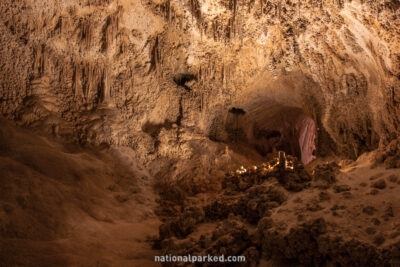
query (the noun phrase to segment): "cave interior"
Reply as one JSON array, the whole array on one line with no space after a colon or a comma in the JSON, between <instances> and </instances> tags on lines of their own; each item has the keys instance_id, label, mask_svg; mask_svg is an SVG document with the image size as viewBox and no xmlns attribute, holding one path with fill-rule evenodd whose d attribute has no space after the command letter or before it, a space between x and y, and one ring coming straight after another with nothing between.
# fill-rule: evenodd
<instances>
[{"instance_id":1,"label":"cave interior","mask_svg":"<svg viewBox=\"0 0 400 267\"><path fill-rule=\"evenodd\" d=\"M305 266L400 266L400 2L396 0L287 0L139 0L2 0L0 7L0 266L252 266L256 267ZM183 260L188 254L195 258Z\"/></svg>"}]
</instances>

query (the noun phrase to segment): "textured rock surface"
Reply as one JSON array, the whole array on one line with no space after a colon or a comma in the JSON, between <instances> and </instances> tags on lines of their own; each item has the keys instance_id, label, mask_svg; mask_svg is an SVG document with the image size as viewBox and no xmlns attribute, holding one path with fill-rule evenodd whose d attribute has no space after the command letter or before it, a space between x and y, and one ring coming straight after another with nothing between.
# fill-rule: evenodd
<instances>
[{"instance_id":1,"label":"textured rock surface","mask_svg":"<svg viewBox=\"0 0 400 267\"><path fill-rule=\"evenodd\" d=\"M308 1L178 0L115 1L75 0L66 2L52 1L7 0L0 3L1 19L0 33L1 43L0 58L3 63L0 69L0 102L2 114L23 124L62 136L69 136L82 143L105 143L132 146L151 159L156 154L172 158L192 154L184 144L194 136L209 136L216 140L229 140L228 109L237 105L248 112L236 123L245 131L257 129L267 131L276 130L276 125L264 121L270 114L294 109L296 114L302 113L313 119L317 125L317 155L333 151L353 158L382 144L382 151L390 142L398 137L400 110L399 74L400 64L399 43L400 5L398 1L346 1L340 0ZM177 77L195 77L178 86Z\"/></svg>"},{"instance_id":2,"label":"textured rock surface","mask_svg":"<svg viewBox=\"0 0 400 267\"><path fill-rule=\"evenodd\" d=\"M341 168L333 163L320 165L312 178L294 179L305 175L300 164L295 164L295 169L280 170L276 168L268 172L264 172L261 167L227 174L219 189L206 191L207 196L200 194L187 194L186 198L173 201L182 211L172 219L167 217L161 217L165 222L161 225L158 244L164 253L175 255L203 255L208 254L243 255L247 257L246 264L232 266L390 266L397 264L400 233L398 218L399 209L397 192L399 184L395 178L396 170L385 170L384 166L371 171L370 166L371 155L358 160L350 167ZM368 185L375 187L377 177L384 177L377 181L391 181L391 188L379 186L381 194L370 194ZM334 186L322 187L320 181L324 174L328 176L325 182ZM229 266L224 263L216 266ZM371 179L367 174L373 173ZM205 263L200 266L209 266ZM171 188L180 186L176 184Z\"/></svg>"}]
</instances>

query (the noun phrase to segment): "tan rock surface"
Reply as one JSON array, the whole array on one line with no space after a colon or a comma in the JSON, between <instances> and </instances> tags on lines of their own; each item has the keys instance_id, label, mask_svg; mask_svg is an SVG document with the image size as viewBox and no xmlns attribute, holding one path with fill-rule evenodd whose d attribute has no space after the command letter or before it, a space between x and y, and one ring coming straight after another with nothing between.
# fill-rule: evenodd
<instances>
[{"instance_id":1,"label":"tan rock surface","mask_svg":"<svg viewBox=\"0 0 400 267\"><path fill-rule=\"evenodd\" d=\"M25 125L36 126L49 132L56 127L58 135L71 136L83 143L105 143L132 146L143 146L143 125L149 124L177 123L177 127L165 130L206 136L215 131L215 121L224 122L228 108L235 105L261 113L270 111L266 103L274 103L282 108L293 107L299 108L317 122L319 153L324 154L323 147L334 144L330 149L354 158L363 152L377 148L379 143L386 144L398 135L399 119L399 5L397 1L259 1L222 0L218 1L195 0L187 2L175 0L157 1L131 1L125 0L56 2L19 0L1 2L1 31L2 45L0 57L4 63L1 69L1 113ZM198 78L190 84L191 92L187 92L173 82L173 78L180 73L191 73ZM177 133L178 143L186 142L185 136ZM257 115L250 111L245 120L250 120ZM218 138L226 138L222 132Z\"/></svg>"}]
</instances>

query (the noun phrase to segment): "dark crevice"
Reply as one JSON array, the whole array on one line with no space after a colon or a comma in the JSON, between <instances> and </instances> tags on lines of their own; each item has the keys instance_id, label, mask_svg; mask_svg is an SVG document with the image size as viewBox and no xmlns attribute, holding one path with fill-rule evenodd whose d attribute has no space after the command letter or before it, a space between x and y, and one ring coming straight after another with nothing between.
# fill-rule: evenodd
<instances>
[{"instance_id":1,"label":"dark crevice","mask_svg":"<svg viewBox=\"0 0 400 267\"><path fill-rule=\"evenodd\" d=\"M168 129L166 130L172 129L173 122L169 121L170 120L166 120L162 123L156 124L150 122L146 122L142 127L142 131L148 134L154 138L157 138L160 133L162 129Z\"/></svg>"},{"instance_id":2,"label":"dark crevice","mask_svg":"<svg viewBox=\"0 0 400 267\"><path fill-rule=\"evenodd\" d=\"M173 78L174 82L179 86L183 87L186 91L192 91L192 88L189 87L186 83L187 83L193 80L197 80L197 79L196 75L189 73L178 73L180 74L176 74Z\"/></svg>"}]
</instances>

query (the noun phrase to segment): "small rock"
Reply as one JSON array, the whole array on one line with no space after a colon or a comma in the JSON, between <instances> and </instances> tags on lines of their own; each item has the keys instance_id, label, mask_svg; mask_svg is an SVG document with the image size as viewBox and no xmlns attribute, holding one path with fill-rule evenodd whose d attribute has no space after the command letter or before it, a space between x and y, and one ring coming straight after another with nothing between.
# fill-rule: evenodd
<instances>
[{"instance_id":1,"label":"small rock","mask_svg":"<svg viewBox=\"0 0 400 267\"><path fill-rule=\"evenodd\" d=\"M338 185L334 186L334 189L335 193L339 193L347 191L350 191L351 189L351 187L347 185Z\"/></svg>"},{"instance_id":2,"label":"small rock","mask_svg":"<svg viewBox=\"0 0 400 267\"><path fill-rule=\"evenodd\" d=\"M390 235L389 237L390 239L394 239L398 237L399 235L400 237L400 232L396 231L393 231Z\"/></svg>"},{"instance_id":3,"label":"small rock","mask_svg":"<svg viewBox=\"0 0 400 267\"><path fill-rule=\"evenodd\" d=\"M344 210L346 207L343 205L340 206L336 204L335 205L331 207L331 210L335 211L336 210Z\"/></svg>"},{"instance_id":4,"label":"small rock","mask_svg":"<svg viewBox=\"0 0 400 267\"><path fill-rule=\"evenodd\" d=\"M343 198L347 199L351 199L352 197L352 193L347 191L342 193Z\"/></svg>"},{"instance_id":5,"label":"small rock","mask_svg":"<svg viewBox=\"0 0 400 267\"><path fill-rule=\"evenodd\" d=\"M377 211L375 207L371 206L367 206L365 207L364 207L362 211L366 214L371 215L372 215Z\"/></svg>"},{"instance_id":6,"label":"small rock","mask_svg":"<svg viewBox=\"0 0 400 267\"><path fill-rule=\"evenodd\" d=\"M368 179L372 181L373 180L375 180L383 176L385 174L383 173L379 173L377 174L372 176Z\"/></svg>"},{"instance_id":7,"label":"small rock","mask_svg":"<svg viewBox=\"0 0 400 267\"><path fill-rule=\"evenodd\" d=\"M384 189L386 188L386 184L385 180L381 179L377 181L372 184L372 187L379 189Z\"/></svg>"},{"instance_id":8,"label":"small rock","mask_svg":"<svg viewBox=\"0 0 400 267\"><path fill-rule=\"evenodd\" d=\"M263 231L272 227L273 225L273 220L269 217L264 217L260 219L258 223L257 228L262 231Z\"/></svg>"},{"instance_id":9,"label":"small rock","mask_svg":"<svg viewBox=\"0 0 400 267\"><path fill-rule=\"evenodd\" d=\"M240 191L244 191L248 188L248 184L242 181L240 181L238 185L238 187Z\"/></svg>"},{"instance_id":10,"label":"small rock","mask_svg":"<svg viewBox=\"0 0 400 267\"><path fill-rule=\"evenodd\" d=\"M389 204L385 209L383 217L385 221L387 221L391 218L389 217L394 217L394 214L392 204Z\"/></svg>"},{"instance_id":11,"label":"small rock","mask_svg":"<svg viewBox=\"0 0 400 267\"><path fill-rule=\"evenodd\" d=\"M129 199L130 198L126 195L121 195L119 194L115 196L115 198L118 202L123 203L128 201Z\"/></svg>"},{"instance_id":12,"label":"small rock","mask_svg":"<svg viewBox=\"0 0 400 267\"><path fill-rule=\"evenodd\" d=\"M371 190L369 194L372 195L376 195L380 192L376 189L372 189L374 190Z\"/></svg>"},{"instance_id":13,"label":"small rock","mask_svg":"<svg viewBox=\"0 0 400 267\"><path fill-rule=\"evenodd\" d=\"M339 172L340 166L335 163L335 162L325 164L317 165L314 170L313 175L314 181L317 181L321 183L318 185L327 188L332 184L336 183L336 174Z\"/></svg>"},{"instance_id":14,"label":"small rock","mask_svg":"<svg viewBox=\"0 0 400 267\"><path fill-rule=\"evenodd\" d=\"M374 218L371 220L373 224L377 226L381 224L380 220L378 218Z\"/></svg>"},{"instance_id":15,"label":"small rock","mask_svg":"<svg viewBox=\"0 0 400 267\"><path fill-rule=\"evenodd\" d=\"M397 183L398 181L398 176L396 175L391 175L387 178L389 182L393 183Z\"/></svg>"},{"instance_id":16,"label":"small rock","mask_svg":"<svg viewBox=\"0 0 400 267\"><path fill-rule=\"evenodd\" d=\"M367 227L369 228L366 228L366 233L369 235L373 235L377 232L376 231L374 228L370 227Z\"/></svg>"},{"instance_id":17,"label":"small rock","mask_svg":"<svg viewBox=\"0 0 400 267\"><path fill-rule=\"evenodd\" d=\"M319 193L319 197L320 201L325 201L330 200L331 197L330 197L329 193L325 192L327 191L323 191Z\"/></svg>"},{"instance_id":18,"label":"small rock","mask_svg":"<svg viewBox=\"0 0 400 267\"><path fill-rule=\"evenodd\" d=\"M385 236L384 238L383 234L379 234L377 235L376 235L373 241L374 244L378 245L378 246L383 244L385 241Z\"/></svg>"},{"instance_id":19,"label":"small rock","mask_svg":"<svg viewBox=\"0 0 400 267\"><path fill-rule=\"evenodd\" d=\"M325 209L317 203L313 202L314 203L308 203L307 206L307 210L310 211L314 212L319 211Z\"/></svg>"},{"instance_id":20,"label":"small rock","mask_svg":"<svg viewBox=\"0 0 400 267\"><path fill-rule=\"evenodd\" d=\"M297 220L300 221L304 221L305 220L305 216L301 214L300 213L297 217Z\"/></svg>"}]
</instances>

